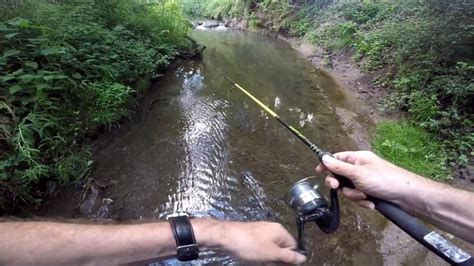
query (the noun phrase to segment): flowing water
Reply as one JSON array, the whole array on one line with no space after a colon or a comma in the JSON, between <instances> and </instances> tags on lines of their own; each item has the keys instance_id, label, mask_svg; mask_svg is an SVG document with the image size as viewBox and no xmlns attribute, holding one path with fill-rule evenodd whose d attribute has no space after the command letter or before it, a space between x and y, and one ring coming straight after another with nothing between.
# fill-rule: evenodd
<instances>
[{"instance_id":1,"label":"flowing water","mask_svg":"<svg viewBox=\"0 0 474 266\"><path fill-rule=\"evenodd\" d=\"M97 142L94 166L91 177L103 188L92 190L87 197L93 199L88 205L83 203L79 208L88 217L124 220L157 219L176 211L186 211L198 216L207 216L223 219L247 221L267 220L279 222L296 235L295 215L284 202L286 192L293 183L304 177L313 175L317 160L303 144L277 122L273 120L219 74L217 68L230 76L279 113L283 119L299 128L312 141L331 151L355 149L355 145L343 128L335 111L343 97L335 81L328 75L305 61L286 42L250 33L231 31L196 31L193 37L206 47L202 59L177 63L153 86L131 121L113 134ZM335 234L327 235L318 230L315 225L308 225L306 241L310 248L309 264L337 264L380 265L383 259L377 251L377 232L370 225L375 218L361 213L360 208L342 201L341 227ZM77 193L54 200L43 215L50 216L71 214L71 208L80 202L81 194ZM208 252L198 263L240 263L237 259L224 253ZM176 260L163 260L158 264L175 264Z\"/></svg>"}]
</instances>

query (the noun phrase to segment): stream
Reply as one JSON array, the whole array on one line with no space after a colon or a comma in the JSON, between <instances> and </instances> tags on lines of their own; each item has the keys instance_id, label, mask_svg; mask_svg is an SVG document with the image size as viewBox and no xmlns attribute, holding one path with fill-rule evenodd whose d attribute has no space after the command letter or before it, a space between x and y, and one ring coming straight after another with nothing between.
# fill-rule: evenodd
<instances>
[{"instance_id":1,"label":"stream","mask_svg":"<svg viewBox=\"0 0 474 266\"><path fill-rule=\"evenodd\" d=\"M269 220L281 223L296 236L295 214L285 204L285 195L292 184L302 178L313 175L318 160L303 144L276 121L272 119L218 73L217 69L227 74L277 112L282 118L302 131L309 139L332 152L358 148L342 125L335 109L345 100L335 80L326 73L312 66L284 41L247 32L229 31L194 31L193 38L206 47L202 59L175 63L152 87L129 122L96 141L94 156L95 161L91 176L95 181L82 205L83 187L71 187L61 193L41 211L40 216L97 219L112 219L122 221L163 219L167 214L177 211L186 211L196 216L213 217L220 219L247 221ZM336 233L327 236L312 224L307 225L308 264L382 265L382 256L378 251L381 226L380 216L364 210L349 202L341 200L341 227ZM201 256L197 264L240 264L238 259L224 252L210 251ZM178 263L173 259L156 261L156 265L173 265Z\"/></svg>"}]
</instances>

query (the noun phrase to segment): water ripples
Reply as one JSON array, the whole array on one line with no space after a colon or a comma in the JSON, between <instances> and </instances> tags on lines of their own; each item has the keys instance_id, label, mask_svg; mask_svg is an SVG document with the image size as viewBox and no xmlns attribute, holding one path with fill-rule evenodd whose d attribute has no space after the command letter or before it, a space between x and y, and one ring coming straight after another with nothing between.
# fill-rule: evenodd
<instances>
[{"instance_id":1,"label":"water ripples","mask_svg":"<svg viewBox=\"0 0 474 266\"><path fill-rule=\"evenodd\" d=\"M212 95L206 95L204 89L206 85L199 69L188 71L181 69L176 72L177 77L183 78L182 89L177 101L184 118L184 126L180 137L183 143L184 157L179 162L176 188L172 188L167 201L159 207L159 217L178 211L185 211L198 216L208 216L222 219L243 220L263 220L268 218L270 212L264 190L258 183L249 171L238 175L232 174L229 170L229 152L228 141L229 125L227 120L229 105L228 100L216 98Z\"/></svg>"}]
</instances>

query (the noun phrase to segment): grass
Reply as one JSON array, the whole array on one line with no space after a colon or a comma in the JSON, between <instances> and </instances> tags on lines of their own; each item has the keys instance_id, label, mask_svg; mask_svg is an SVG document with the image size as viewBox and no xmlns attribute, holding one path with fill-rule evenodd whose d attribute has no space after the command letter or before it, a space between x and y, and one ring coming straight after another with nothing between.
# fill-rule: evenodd
<instances>
[{"instance_id":1,"label":"grass","mask_svg":"<svg viewBox=\"0 0 474 266\"><path fill-rule=\"evenodd\" d=\"M387 160L397 165L420 175L440 181L448 181L452 179L446 167L447 155L441 144L433 138L433 136L421 128L406 121L400 122L383 122L377 126L374 133L374 137L372 141L372 146L377 154Z\"/></svg>"}]
</instances>

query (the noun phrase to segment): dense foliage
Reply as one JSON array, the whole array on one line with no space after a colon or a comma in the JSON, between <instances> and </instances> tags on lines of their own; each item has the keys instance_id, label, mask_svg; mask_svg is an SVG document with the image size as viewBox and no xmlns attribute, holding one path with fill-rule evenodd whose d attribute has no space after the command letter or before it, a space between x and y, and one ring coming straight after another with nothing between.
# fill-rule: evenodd
<instances>
[{"instance_id":1,"label":"dense foliage","mask_svg":"<svg viewBox=\"0 0 474 266\"><path fill-rule=\"evenodd\" d=\"M141 4L131 0L103 0L86 2L82 4L54 4L37 1L1 8L0 37L0 145L2 151L0 155L0 211L11 211L17 202L30 202L38 199L47 182L66 183L86 176L91 166L91 156L85 140L101 128L111 127L127 116L137 94L136 86L140 80L149 79L169 64L179 51L189 45L188 39L189 23L183 16L178 2L172 0L162 1L158 4Z\"/></svg>"},{"instance_id":2,"label":"dense foliage","mask_svg":"<svg viewBox=\"0 0 474 266\"><path fill-rule=\"evenodd\" d=\"M446 149L452 166L467 165L473 154L474 136L473 126L474 60L474 1L341 1L321 0L299 1L243 0L223 1L219 8L215 7L217 1L209 0L205 1L183 0L190 3L199 2L199 8L194 11L193 16L198 9L202 15L220 18L238 17L247 21L250 27L260 27L303 38L334 53L349 50L353 51L354 57L368 71L377 71L378 75L377 82L393 89L392 96L385 100L382 107L389 111L404 110L410 114L410 120L429 133L442 143L442 148ZM244 6L246 10L240 9L240 13L235 12L237 6ZM398 141L391 136L386 135L388 141ZM382 155L388 155L380 149Z\"/></svg>"}]
</instances>

